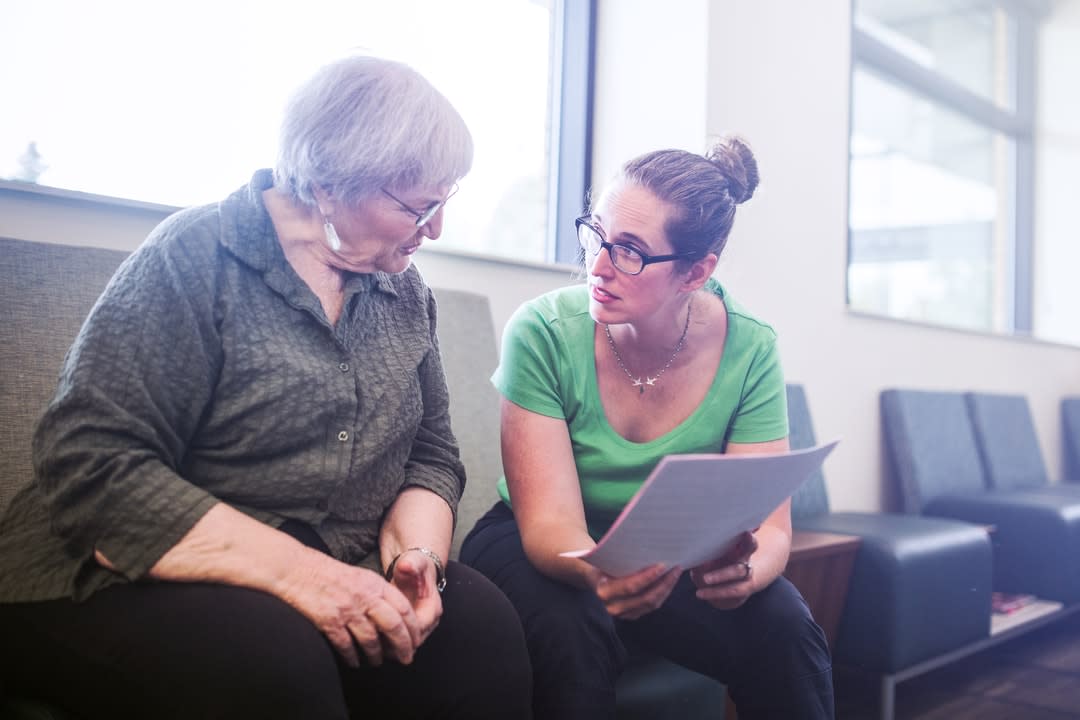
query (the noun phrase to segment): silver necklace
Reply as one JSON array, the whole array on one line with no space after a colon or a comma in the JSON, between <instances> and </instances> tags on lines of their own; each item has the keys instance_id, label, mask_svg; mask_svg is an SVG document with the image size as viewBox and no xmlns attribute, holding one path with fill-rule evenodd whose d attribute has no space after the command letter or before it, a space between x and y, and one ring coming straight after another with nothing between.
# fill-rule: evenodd
<instances>
[{"instance_id":1,"label":"silver necklace","mask_svg":"<svg viewBox=\"0 0 1080 720\"><path fill-rule=\"evenodd\" d=\"M663 367L653 376L646 375L644 380L639 376L635 376L628 370L621 357L614 341L608 324L604 325L606 337L619 367L630 380L633 386L639 388L639 394L643 394L647 386L654 386L659 379L669 368L684 347L690 320L692 308L692 298L689 303L686 319L682 333L672 354Z\"/></svg>"}]
</instances>

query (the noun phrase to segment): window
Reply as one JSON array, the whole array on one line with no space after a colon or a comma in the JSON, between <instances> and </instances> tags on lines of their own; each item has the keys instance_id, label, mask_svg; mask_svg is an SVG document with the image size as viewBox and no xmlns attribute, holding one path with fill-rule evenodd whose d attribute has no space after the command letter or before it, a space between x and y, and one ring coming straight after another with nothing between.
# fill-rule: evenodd
<instances>
[{"instance_id":1,"label":"window","mask_svg":"<svg viewBox=\"0 0 1080 720\"><path fill-rule=\"evenodd\" d=\"M1027 335L1080 345L1080 323L1066 328L1060 305L1080 301L1080 296L1053 277L1052 258L1061 256L1063 243L1075 244L1075 220L1062 221L1051 187L1069 177L1074 182L1079 163L1053 177L1043 170L1061 136L1047 130L1062 113L1053 106L1065 104L1074 118L1078 101L1060 97L1064 86L1052 87L1041 79L1080 66L1078 53L1049 55L1043 48L1061 25L1080 28L1076 18L1034 13L1041 5L1020 0L855 0L850 153L848 303L853 310L970 330ZM1071 142L1080 137L1072 128Z\"/></svg>"},{"instance_id":2,"label":"window","mask_svg":"<svg viewBox=\"0 0 1080 720\"><path fill-rule=\"evenodd\" d=\"M584 159L591 4L556 0L367 0L294 3L193 0L172 6L133 0L38 0L7 7L0 33L0 90L5 109L0 115L0 177L109 196L177 206L214 202L247 181L254 168L272 166L280 111L291 90L321 64L358 48L408 62L446 94L466 119L477 143L473 170L462 183L440 246L533 261L555 260L554 227L569 235L584 192L586 166ZM561 208L554 187L577 193L576 207Z\"/></svg>"}]
</instances>

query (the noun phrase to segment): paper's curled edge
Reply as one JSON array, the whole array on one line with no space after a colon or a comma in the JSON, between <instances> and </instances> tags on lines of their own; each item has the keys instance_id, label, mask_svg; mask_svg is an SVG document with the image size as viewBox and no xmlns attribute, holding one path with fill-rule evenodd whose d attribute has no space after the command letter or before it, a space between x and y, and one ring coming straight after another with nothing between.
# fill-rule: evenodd
<instances>
[{"instance_id":1,"label":"paper's curled edge","mask_svg":"<svg viewBox=\"0 0 1080 720\"><path fill-rule=\"evenodd\" d=\"M812 447L798 449L780 453L727 456L716 453L716 457L726 462L731 460L753 462L773 458L794 455L821 454L821 459L800 481L784 499L790 498L814 471L821 467L825 459L840 441L838 438L829 442L819 444ZM627 504L605 534L592 548L569 551L558 553L562 557L582 559L599 567L597 563L590 562L590 558L601 551L612 532L634 508L642 494L652 482L656 472L656 467L654 470ZM657 469L668 458L680 456L672 455L661 459L657 464ZM703 454L691 454L683 457L701 457ZM736 535L747 530L736 531Z\"/></svg>"}]
</instances>

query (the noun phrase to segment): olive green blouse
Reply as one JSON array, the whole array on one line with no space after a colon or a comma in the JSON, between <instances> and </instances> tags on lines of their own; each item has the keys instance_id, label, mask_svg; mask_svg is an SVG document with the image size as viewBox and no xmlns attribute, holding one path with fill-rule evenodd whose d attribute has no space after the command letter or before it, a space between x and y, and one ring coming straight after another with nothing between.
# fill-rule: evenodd
<instances>
[{"instance_id":1,"label":"olive green blouse","mask_svg":"<svg viewBox=\"0 0 1080 720\"><path fill-rule=\"evenodd\" d=\"M274 527L291 518L313 526L337 558L349 563L378 566L378 530L384 513L404 488L416 485L433 491L455 509L464 485L464 473L448 414L448 395L437 344L435 299L414 267L400 274L355 274L348 277L343 315L332 327L315 295L287 263L260 194L271 185L270 171L262 170L245 186L218 204L182 210L164 221L122 265L91 312L67 356L55 396L36 430L33 447L35 481L17 494L0 523L0 603L86 596L112 583L138 580L214 505L221 501ZM96 547L119 571L104 570L92 559Z\"/></svg>"}]
</instances>

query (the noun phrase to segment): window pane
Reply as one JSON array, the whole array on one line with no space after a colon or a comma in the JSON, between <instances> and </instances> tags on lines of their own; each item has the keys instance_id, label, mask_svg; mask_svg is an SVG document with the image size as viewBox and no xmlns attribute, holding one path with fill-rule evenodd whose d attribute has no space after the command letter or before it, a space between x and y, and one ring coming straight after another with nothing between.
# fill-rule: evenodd
<instances>
[{"instance_id":1,"label":"window pane","mask_svg":"<svg viewBox=\"0 0 1080 720\"><path fill-rule=\"evenodd\" d=\"M980 330L1011 330L1012 208L1014 142L860 68L856 68L853 85L853 123L851 139L849 301L853 309L906 319Z\"/></svg>"},{"instance_id":2,"label":"window pane","mask_svg":"<svg viewBox=\"0 0 1080 720\"><path fill-rule=\"evenodd\" d=\"M1014 109L1016 100L1014 64L1016 23L1005 10L993 3L973 3L968 0L856 0L855 21L857 27L912 61L945 77L1005 109Z\"/></svg>"},{"instance_id":3,"label":"window pane","mask_svg":"<svg viewBox=\"0 0 1080 720\"><path fill-rule=\"evenodd\" d=\"M245 182L253 169L272 165L280 110L290 91L319 65L357 48L404 60L426 75L458 107L473 133L476 147L475 165L451 203L441 245L538 261L545 258L550 116L554 0L354 0L350 2L314 0L299 4L198 0L172 5L133 0L38 0L6 6L0 29L0 176L62 188L179 206L215 201Z\"/></svg>"}]
</instances>

